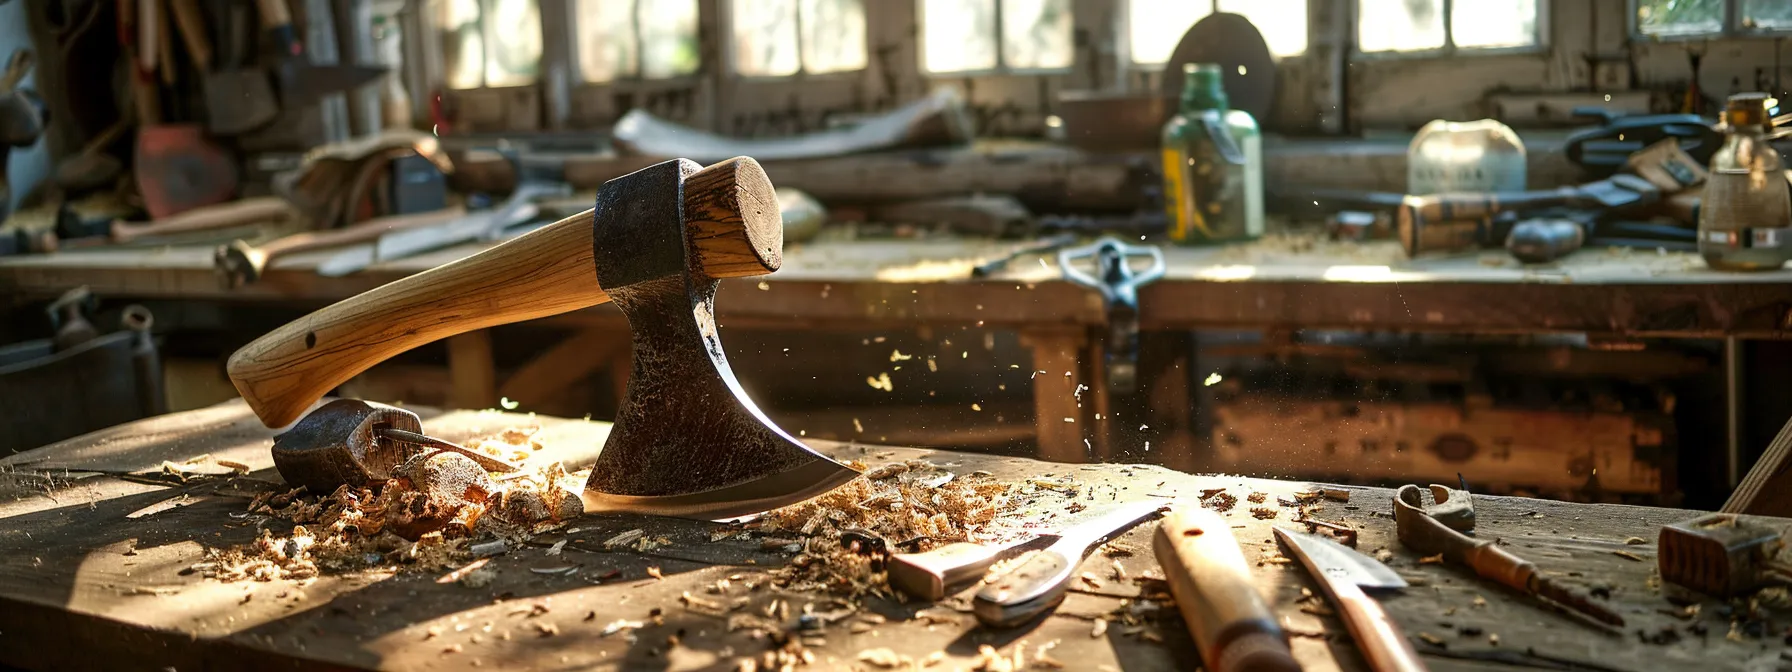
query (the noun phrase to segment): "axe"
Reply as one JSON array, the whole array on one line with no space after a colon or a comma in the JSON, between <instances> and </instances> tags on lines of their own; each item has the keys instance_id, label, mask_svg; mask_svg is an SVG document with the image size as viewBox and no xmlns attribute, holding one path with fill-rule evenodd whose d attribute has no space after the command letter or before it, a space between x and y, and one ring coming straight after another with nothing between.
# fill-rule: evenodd
<instances>
[{"instance_id":1,"label":"axe","mask_svg":"<svg viewBox=\"0 0 1792 672\"><path fill-rule=\"evenodd\" d=\"M230 378L252 410L269 427L285 426L331 389L376 364L411 348L456 334L561 313L613 301L629 320L633 343L632 375L614 424L587 483L583 499L588 512L622 511L716 519L762 512L825 492L855 477L857 472L810 449L777 427L749 399L727 365L713 316L718 278L764 275L781 266L782 226L773 187L757 161L742 156L704 168L686 159L667 161L609 181L599 189L594 208L466 258L382 286L324 308L261 337L234 353L227 364Z\"/></svg>"}]
</instances>

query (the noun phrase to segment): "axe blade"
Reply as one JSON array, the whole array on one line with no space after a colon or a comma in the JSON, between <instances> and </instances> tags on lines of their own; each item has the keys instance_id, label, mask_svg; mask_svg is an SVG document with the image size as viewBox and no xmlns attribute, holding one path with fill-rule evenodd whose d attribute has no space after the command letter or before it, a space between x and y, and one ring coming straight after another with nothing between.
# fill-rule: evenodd
<instances>
[{"instance_id":1,"label":"axe blade","mask_svg":"<svg viewBox=\"0 0 1792 672\"><path fill-rule=\"evenodd\" d=\"M818 453L778 428L751 400L732 373L721 346L713 312L718 280L704 272L685 210L687 178L701 169L695 162L674 159L605 183L598 193L592 221L596 280L629 320L633 343L632 374L615 422L587 482L583 498L587 512L631 512L720 520L759 513L819 495L857 476L857 471ZM777 208L740 209L743 227L781 227ZM769 195L772 187L755 163L744 171ZM755 188L742 180L741 192Z\"/></svg>"}]
</instances>

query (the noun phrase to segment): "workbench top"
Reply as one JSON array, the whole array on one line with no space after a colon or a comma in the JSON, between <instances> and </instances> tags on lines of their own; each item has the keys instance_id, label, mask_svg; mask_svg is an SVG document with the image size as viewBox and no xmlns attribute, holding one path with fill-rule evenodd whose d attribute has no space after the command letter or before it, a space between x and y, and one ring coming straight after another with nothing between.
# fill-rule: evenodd
<instances>
[{"instance_id":1,"label":"workbench top","mask_svg":"<svg viewBox=\"0 0 1792 672\"><path fill-rule=\"evenodd\" d=\"M204 549L250 542L264 527L284 534L287 522L246 513L249 496L281 486L268 454L271 435L239 401L126 425L0 460L0 662L29 668L278 669L298 668L695 670L732 668L735 657L756 655L768 647L719 619L681 608L679 598L733 574L757 576L786 558L751 541L708 542L714 523L628 516L592 517L493 559L497 577L481 587L436 583L434 574L345 573L303 584L287 581L221 583L185 569L202 560ZM1783 616L1763 634L1731 631L1726 607L1709 602L1692 618L1650 586L1657 526L1695 514L1679 510L1477 496L1480 531L1554 576L1584 587L1604 585L1629 625L1616 631L1548 609L1451 566L1423 564L1394 541L1389 489L1353 487L1349 503L1326 502L1326 515L1361 528L1361 550L1392 549L1391 565L1415 585L1383 602L1435 670L1502 669L1514 664L1550 669L1773 669L1781 664ZM1116 625L1094 638L1091 623L1139 593L1133 582L1080 586L1052 616L1019 630L999 633L978 628L960 597L935 606L870 599L862 607L888 619L869 629L842 622L826 627L813 669L878 669L857 659L863 650L883 648L918 660L937 650L948 656L931 670L967 670L984 643L1005 652L1023 643L1029 660L1040 646L1056 642L1049 655L1077 670L1183 671L1199 664L1196 649L1173 614L1164 614L1160 641ZM827 453L872 464L917 458L1018 481L1050 474L1072 476L1089 496L1170 499L1224 487L1241 500L1227 515L1261 586L1292 636L1295 652L1308 670L1363 669L1339 620L1302 610L1301 592L1312 585L1300 566L1283 559L1268 530L1291 525L1292 508L1271 521L1253 518L1245 494L1290 495L1313 484L1222 476L1193 476L1150 466L1057 464L975 454L816 442ZM543 450L530 459L589 464L608 432L604 423L491 412L420 412L430 433L458 441L515 426L539 425ZM1117 541L1138 552L1118 559L1130 577L1158 571L1145 525ZM672 541L649 553L603 549L602 540L636 527ZM789 600L794 611L830 597L765 588L747 594L754 610L777 596ZM601 634L617 620L648 622L633 634ZM1676 635L1670 644L1640 643L1638 631L1657 636L1665 627ZM165 462L206 474L182 481L163 471ZM1083 568L1105 576L1111 562L1099 553ZM220 462L247 465L251 473L236 477ZM552 556L548 545L563 538L564 549ZM662 609L664 625L653 625L653 609ZM1579 661L1574 668L1547 659Z\"/></svg>"},{"instance_id":2,"label":"workbench top","mask_svg":"<svg viewBox=\"0 0 1792 672\"><path fill-rule=\"evenodd\" d=\"M1222 328L1274 326L1494 332L1579 332L1648 336L1781 338L1792 332L1792 270L1748 274L1712 271L1692 253L1610 249L1583 250L1551 265L1521 265L1500 250L1433 258L1405 259L1395 242L1339 243L1314 235L1287 234L1238 245L1199 248L1164 246L1168 273L1139 293L1143 329ZM971 280L970 268L1024 244L957 237L907 240L827 240L789 246L782 270L768 277L726 280L718 301L718 315L731 324L984 324L990 326L1105 323L1106 314L1095 291L1062 280L1054 257L1024 256L990 279ZM47 297L84 284L104 298L286 301L316 304L338 300L476 252L480 246L467 245L381 264L349 277L323 278L313 271L334 250L300 254L278 260L257 285L223 289L214 276L211 247L195 244L158 247L78 249L43 255L0 258L0 294Z\"/></svg>"}]
</instances>

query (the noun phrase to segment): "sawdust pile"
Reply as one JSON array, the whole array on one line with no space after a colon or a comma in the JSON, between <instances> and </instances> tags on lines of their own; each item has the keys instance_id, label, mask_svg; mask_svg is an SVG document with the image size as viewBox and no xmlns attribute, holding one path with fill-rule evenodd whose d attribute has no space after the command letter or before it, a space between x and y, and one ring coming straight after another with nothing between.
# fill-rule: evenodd
<instances>
[{"instance_id":1,"label":"sawdust pile","mask_svg":"<svg viewBox=\"0 0 1792 672\"><path fill-rule=\"evenodd\" d=\"M290 521L295 526L283 536L265 528L257 541L229 548L207 549L206 559L189 569L221 581L308 579L327 573L357 571L433 571L462 564L470 558L471 541L489 538L524 543L534 535L561 527L583 511L577 493L583 475L567 473L558 462L499 475L487 474L467 457L447 452L432 452L414 456L378 489L343 486L325 496L313 496L302 487L286 492L265 492L255 497L248 506L249 519ZM530 430L509 429L473 443L479 450L508 458L537 449Z\"/></svg>"},{"instance_id":2,"label":"sawdust pile","mask_svg":"<svg viewBox=\"0 0 1792 672\"><path fill-rule=\"evenodd\" d=\"M923 552L947 544L967 541L994 542L1020 535L1023 522L1037 520L1021 515L1030 495L1056 492L1033 485L1005 482L982 472L960 477L923 459L883 465L825 495L768 513L750 527L766 536L772 546L788 539L787 548L798 552L774 577L779 586L794 590L823 590L844 596L893 595L881 566L882 552ZM864 471L863 463L852 465Z\"/></svg>"}]
</instances>

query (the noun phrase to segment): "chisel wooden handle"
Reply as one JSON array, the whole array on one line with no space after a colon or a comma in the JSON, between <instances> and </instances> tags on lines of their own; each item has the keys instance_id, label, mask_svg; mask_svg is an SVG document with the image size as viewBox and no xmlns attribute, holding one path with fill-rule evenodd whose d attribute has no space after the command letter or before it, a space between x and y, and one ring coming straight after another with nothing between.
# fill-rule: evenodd
<instances>
[{"instance_id":1,"label":"chisel wooden handle","mask_svg":"<svg viewBox=\"0 0 1792 672\"><path fill-rule=\"evenodd\" d=\"M1544 191L1503 193L1446 193L1405 197L1396 209L1396 230L1408 256L1429 252L1452 252L1501 243L1503 237L1488 231L1490 219L1503 212L1520 208L1536 208L1570 204L1582 199L1581 193L1571 188Z\"/></svg>"},{"instance_id":2,"label":"chisel wooden handle","mask_svg":"<svg viewBox=\"0 0 1792 672\"><path fill-rule=\"evenodd\" d=\"M1379 672L1424 672L1428 669L1403 633L1377 601L1368 595L1354 583L1343 581L1334 585L1335 597L1346 625L1372 670Z\"/></svg>"},{"instance_id":3,"label":"chisel wooden handle","mask_svg":"<svg viewBox=\"0 0 1792 672\"><path fill-rule=\"evenodd\" d=\"M338 229L298 233L282 237L260 246L252 246L241 239L220 247L214 252L214 268L224 288L233 288L258 281L268 264L279 257L300 252L349 245L373 240L389 232L442 224L466 216L464 208L454 207L436 211L374 218Z\"/></svg>"},{"instance_id":4,"label":"chisel wooden handle","mask_svg":"<svg viewBox=\"0 0 1792 672\"><path fill-rule=\"evenodd\" d=\"M596 279L593 243L594 211L587 210L482 252L382 286L324 308L261 337L234 353L227 366L231 380L251 408L268 427L288 425L325 393L376 364L412 348L460 333L567 312L609 301ZM781 231L773 186L755 161L741 157L710 166L686 178L682 192L686 237L707 276L719 278L761 275L776 270L781 262Z\"/></svg>"},{"instance_id":5,"label":"chisel wooden handle","mask_svg":"<svg viewBox=\"0 0 1792 672\"><path fill-rule=\"evenodd\" d=\"M1292 655L1287 639L1260 595L1242 553L1226 521L1217 514L1191 503L1177 505L1164 517L1154 537L1154 549L1184 620L1200 649L1207 670L1211 672L1298 672L1301 668Z\"/></svg>"},{"instance_id":6,"label":"chisel wooden handle","mask_svg":"<svg viewBox=\"0 0 1792 672\"><path fill-rule=\"evenodd\" d=\"M288 218L296 215L296 211L283 199L276 197L261 197L196 208L173 216L141 223L113 221L108 237L115 243L126 243L145 237L225 228Z\"/></svg>"}]
</instances>

